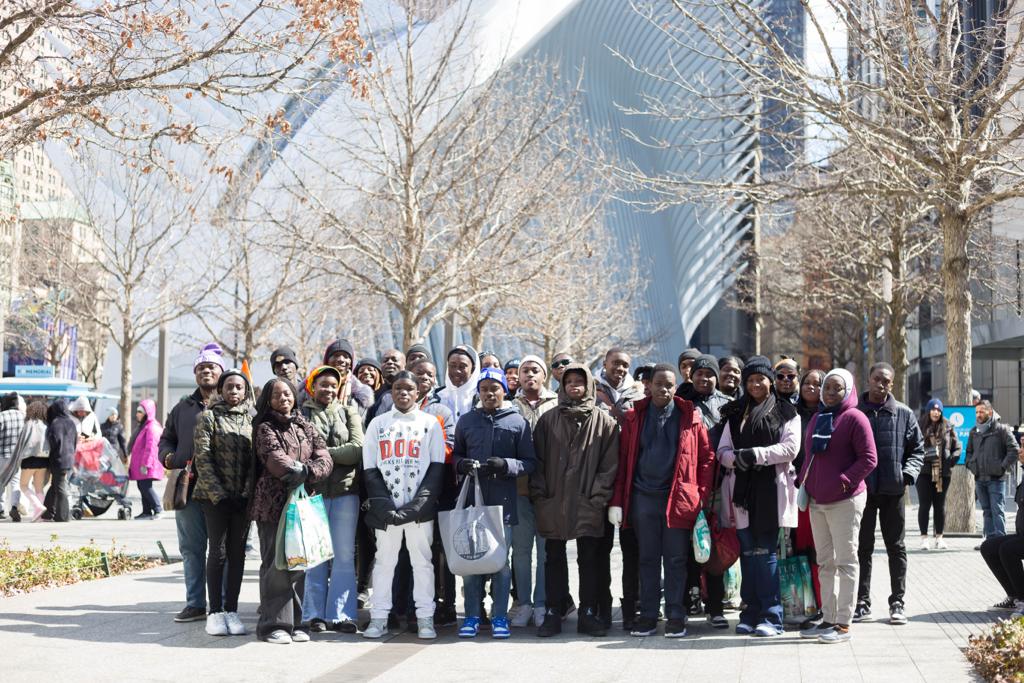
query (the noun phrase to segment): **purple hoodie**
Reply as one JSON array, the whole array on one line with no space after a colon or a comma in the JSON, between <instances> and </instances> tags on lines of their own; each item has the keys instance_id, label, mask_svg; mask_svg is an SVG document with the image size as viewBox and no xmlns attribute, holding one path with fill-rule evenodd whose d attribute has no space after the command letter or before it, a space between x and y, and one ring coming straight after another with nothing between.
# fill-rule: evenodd
<instances>
[{"instance_id":1,"label":"purple hoodie","mask_svg":"<svg viewBox=\"0 0 1024 683\"><path fill-rule=\"evenodd\" d=\"M806 453L800 474L800 481L806 481L806 490L815 503L828 504L851 498L866 490L865 478L876 467L877 455L870 424L865 414L857 408L859 401L855 387L849 387L842 403L834 412L832 437L827 448L814 456L813 465L811 460L814 430L818 413L810 420L804 439Z\"/></svg>"}]
</instances>

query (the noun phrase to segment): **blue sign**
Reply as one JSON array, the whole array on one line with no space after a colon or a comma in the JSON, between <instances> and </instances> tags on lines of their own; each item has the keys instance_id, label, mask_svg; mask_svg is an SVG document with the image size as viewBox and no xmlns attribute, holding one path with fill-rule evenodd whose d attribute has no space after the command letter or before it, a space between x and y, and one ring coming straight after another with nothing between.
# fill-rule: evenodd
<instances>
[{"instance_id":1,"label":"blue sign","mask_svg":"<svg viewBox=\"0 0 1024 683\"><path fill-rule=\"evenodd\" d=\"M53 378L55 375L55 368L51 365L16 365L15 370L15 378Z\"/></svg>"},{"instance_id":2,"label":"blue sign","mask_svg":"<svg viewBox=\"0 0 1024 683\"><path fill-rule=\"evenodd\" d=\"M965 463L967 447L967 442L970 432L976 426L976 415L974 406L944 406L943 411L943 415L951 424L961 445L960 457L958 463L962 465Z\"/></svg>"}]
</instances>

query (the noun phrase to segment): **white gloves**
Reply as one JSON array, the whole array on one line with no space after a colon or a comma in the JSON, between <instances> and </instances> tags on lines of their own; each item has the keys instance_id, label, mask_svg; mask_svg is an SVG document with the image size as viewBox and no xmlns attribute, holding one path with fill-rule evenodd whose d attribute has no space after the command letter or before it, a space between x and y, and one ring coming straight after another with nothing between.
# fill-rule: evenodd
<instances>
[{"instance_id":1,"label":"white gloves","mask_svg":"<svg viewBox=\"0 0 1024 683\"><path fill-rule=\"evenodd\" d=\"M616 527L621 527L623 519L623 511L621 507L612 506L608 508L608 521Z\"/></svg>"}]
</instances>

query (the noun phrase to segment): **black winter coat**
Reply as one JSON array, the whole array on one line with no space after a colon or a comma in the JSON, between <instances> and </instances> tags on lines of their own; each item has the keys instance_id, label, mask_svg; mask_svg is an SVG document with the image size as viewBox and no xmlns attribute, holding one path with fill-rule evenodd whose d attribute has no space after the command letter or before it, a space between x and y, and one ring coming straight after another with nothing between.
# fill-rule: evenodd
<instances>
[{"instance_id":1,"label":"black winter coat","mask_svg":"<svg viewBox=\"0 0 1024 683\"><path fill-rule=\"evenodd\" d=\"M47 413L46 441L49 447L49 464L52 471L69 470L74 467L76 450L78 439L78 428L67 408L67 404L63 399L59 399L49 406Z\"/></svg>"},{"instance_id":2,"label":"black winter coat","mask_svg":"<svg viewBox=\"0 0 1024 683\"><path fill-rule=\"evenodd\" d=\"M869 408L866 403L868 393L863 392L858 407L868 418L875 442L878 460L875 468L866 479L868 494L903 495L905 485L911 485L916 481L922 466L924 450L923 436L915 416L909 407L895 399L891 394L880 408Z\"/></svg>"},{"instance_id":3,"label":"black winter coat","mask_svg":"<svg viewBox=\"0 0 1024 683\"><path fill-rule=\"evenodd\" d=\"M194 393L184 397L172 409L167 418L158 446L159 455L162 463L169 469L181 469L193 458L194 448L194 433L199 415L207 408L198 387ZM173 455L168 461L165 457L169 454Z\"/></svg>"},{"instance_id":4,"label":"black winter coat","mask_svg":"<svg viewBox=\"0 0 1024 683\"><path fill-rule=\"evenodd\" d=\"M120 421L111 422L106 419L101 425L101 434L109 443L117 449L122 458L127 458L127 449L126 440L124 434L124 429Z\"/></svg>"}]
</instances>

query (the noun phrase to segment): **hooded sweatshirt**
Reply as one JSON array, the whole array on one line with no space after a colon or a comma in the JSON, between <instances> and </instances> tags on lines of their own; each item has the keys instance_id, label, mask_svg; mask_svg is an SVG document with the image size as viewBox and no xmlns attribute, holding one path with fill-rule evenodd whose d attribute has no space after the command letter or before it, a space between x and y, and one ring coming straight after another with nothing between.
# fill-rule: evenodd
<instances>
[{"instance_id":1,"label":"hooded sweatshirt","mask_svg":"<svg viewBox=\"0 0 1024 683\"><path fill-rule=\"evenodd\" d=\"M477 388L480 370L477 350L468 345L462 345L467 353L461 354L469 357L472 367L472 371L469 378L462 386L456 387L450 384L450 378L446 385L439 388L434 392L438 400L452 412L456 425L462 416L468 414L474 408L474 400L477 394Z\"/></svg>"},{"instance_id":2,"label":"hooded sweatshirt","mask_svg":"<svg viewBox=\"0 0 1024 683\"><path fill-rule=\"evenodd\" d=\"M620 424L626 412L632 408L634 403L644 398L644 392L642 383L638 382L627 372L618 388L613 387L605 373L603 366L595 377L597 387L603 390L612 402L610 406L599 401L598 405L607 409Z\"/></svg>"},{"instance_id":3,"label":"hooded sweatshirt","mask_svg":"<svg viewBox=\"0 0 1024 683\"><path fill-rule=\"evenodd\" d=\"M51 404L47 411L47 423L46 440L49 447L49 463L52 470L56 471L72 469L74 465L78 434L77 424L70 414L64 399L58 399Z\"/></svg>"},{"instance_id":4,"label":"hooded sweatshirt","mask_svg":"<svg viewBox=\"0 0 1024 683\"><path fill-rule=\"evenodd\" d=\"M90 403L85 396L79 396L70 405L68 409L70 413L85 411L88 414L84 417L79 419L76 415L71 415L77 426L79 434L88 438L96 438L101 436L102 434L98 418L95 414Z\"/></svg>"},{"instance_id":5,"label":"hooded sweatshirt","mask_svg":"<svg viewBox=\"0 0 1024 683\"><path fill-rule=\"evenodd\" d=\"M146 416L145 420L139 427L131 442L130 451L129 478L136 481L141 480L161 480L164 475L164 468L160 462L158 445L163 429L156 419L156 405L151 399L145 399L139 403Z\"/></svg>"}]
</instances>

